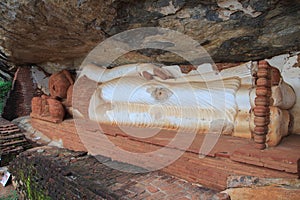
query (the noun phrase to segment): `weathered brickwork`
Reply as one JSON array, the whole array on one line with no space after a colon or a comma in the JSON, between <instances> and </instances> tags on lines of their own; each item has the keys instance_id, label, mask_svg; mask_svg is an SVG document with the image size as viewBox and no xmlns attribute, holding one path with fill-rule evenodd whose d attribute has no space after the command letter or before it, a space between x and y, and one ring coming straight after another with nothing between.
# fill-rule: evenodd
<instances>
[{"instance_id":1,"label":"weathered brickwork","mask_svg":"<svg viewBox=\"0 0 300 200\"><path fill-rule=\"evenodd\" d=\"M119 171L111 168L106 165L112 165L125 166L134 170L138 170L143 171L143 169L130 165L119 162L100 156L98 160L84 152L76 152L64 149L51 147L40 147L29 150L23 153L15 160L10 164L10 170L14 176L14 182L23 199L89 199L163 199L199 199L203 200L210 199L229 199L228 195L220 193L216 191L198 186L158 171L154 172L140 173L135 174Z\"/></svg>"},{"instance_id":2,"label":"weathered brickwork","mask_svg":"<svg viewBox=\"0 0 300 200\"><path fill-rule=\"evenodd\" d=\"M278 147L276 149L265 151L263 155L259 150L251 148L251 142L240 138L235 138L222 136L213 150L204 158L199 158L198 152L203 140L203 135L198 134L194 142L180 158L170 165L163 169L163 171L191 182L198 183L207 187L222 190L226 189L227 184L226 181L228 176L235 175L255 175L259 177L263 177L270 178L270 177L293 178L297 178L297 160L293 161L298 155L296 149L300 149L300 146L295 143L293 146L293 151L285 146ZM100 141L101 135L97 130L99 129L98 124L88 120L86 121L75 120L79 126L75 127L74 120L66 120L59 124L55 124L35 119L31 119L31 123L33 128L41 132L54 141L62 143L62 146L69 149L80 151L87 151L87 150L81 139L85 139L84 135L91 136L84 142L95 146L99 146L98 142L105 145L105 141ZM133 138L126 136L115 126L102 125L101 127L107 138L117 146L129 152L149 152L157 150L169 142L168 138L173 138L172 132L163 131L154 138L140 139ZM247 159L251 159L253 165L243 164ZM278 170L274 170L261 166L266 165L272 167L278 167ZM240 149L250 152L248 158ZM284 172L284 169L293 170L293 173ZM131 158L122 157L124 163ZM297 136L290 140L299 141ZM121 158L116 155L115 160ZM157 157L159 163L161 158ZM106 148L104 145L100 148ZM81 133L80 137L77 133Z\"/></svg>"},{"instance_id":3,"label":"weathered brickwork","mask_svg":"<svg viewBox=\"0 0 300 200\"><path fill-rule=\"evenodd\" d=\"M29 115L31 111L31 100L34 96L36 92L36 87L32 81L31 70L29 66L24 66L19 68L15 74L15 76L12 90L6 102L2 116L6 119L11 120L12 120L19 117Z\"/></svg>"},{"instance_id":4,"label":"weathered brickwork","mask_svg":"<svg viewBox=\"0 0 300 200\"><path fill-rule=\"evenodd\" d=\"M31 143L26 139L24 135L18 127L10 122L0 117L0 166L4 166L8 165L10 161L14 159L20 152L22 152L31 147Z\"/></svg>"}]
</instances>

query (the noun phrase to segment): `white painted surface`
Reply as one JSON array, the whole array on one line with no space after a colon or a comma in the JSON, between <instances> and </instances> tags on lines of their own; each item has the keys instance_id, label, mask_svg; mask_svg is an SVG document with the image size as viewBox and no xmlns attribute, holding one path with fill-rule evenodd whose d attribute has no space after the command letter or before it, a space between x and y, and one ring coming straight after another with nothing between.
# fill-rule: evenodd
<instances>
[{"instance_id":1,"label":"white painted surface","mask_svg":"<svg viewBox=\"0 0 300 200\"><path fill-rule=\"evenodd\" d=\"M162 68L169 71L174 77L169 79L163 80L159 77L153 74L153 68L158 66L150 64L127 65L105 71L99 70L103 77L97 82L102 82L92 97L89 108L89 117L93 120L111 124L125 125L143 127L161 127L173 129L196 129L203 132L207 132L217 124L223 122L223 130L232 133L233 126L238 112L248 113L250 108L249 89L251 86L251 69L252 63L250 62L234 68L226 69L219 73L211 70L209 65L205 72L200 75L183 74L178 66L166 66ZM140 73L145 70L154 76L153 80L146 80ZM82 71L89 77L96 77L96 72L91 69ZM241 80L245 85L241 87ZM244 120L243 115L240 121ZM237 92L240 96L236 97ZM93 71L93 75L89 74ZM239 91L240 87L242 91Z\"/></svg>"},{"instance_id":2,"label":"white painted surface","mask_svg":"<svg viewBox=\"0 0 300 200\"><path fill-rule=\"evenodd\" d=\"M32 68L31 66L31 71L33 79L33 82L36 83L38 88L42 90L45 94L49 95L50 94L48 85L49 79L49 78L43 71L38 68L34 66Z\"/></svg>"},{"instance_id":3,"label":"white painted surface","mask_svg":"<svg viewBox=\"0 0 300 200\"><path fill-rule=\"evenodd\" d=\"M298 61L298 56L300 56L299 52L298 52L293 55L287 54L282 55L273 57L273 58L267 60L270 65L279 69L281 73L283 80L290 85L291 85L296 95L296 102L294 106L290 109L290 112L293 117L294 123L293 121L291 132L295 134L300 134L300 69Z\"/></svg>"}]
</instances>

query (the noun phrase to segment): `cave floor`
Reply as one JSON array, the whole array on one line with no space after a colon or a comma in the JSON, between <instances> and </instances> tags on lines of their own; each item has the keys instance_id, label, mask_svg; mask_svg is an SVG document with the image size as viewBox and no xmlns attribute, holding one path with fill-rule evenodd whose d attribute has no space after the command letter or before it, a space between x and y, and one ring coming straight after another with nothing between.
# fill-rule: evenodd
<instances>
[{"instance_id":1,"label":"cave floor","mask_svg":"<svg viewBox=\"0 0 300 200\"><path fill-rule=\"evenodd\" d=\"M9 185L5 187L4 188L1 184L0 187L0 199L3 200L8 200L8 199L12 200L16 200L17 198L17 193L12 184Z\"/></svg>"}]
</instances>

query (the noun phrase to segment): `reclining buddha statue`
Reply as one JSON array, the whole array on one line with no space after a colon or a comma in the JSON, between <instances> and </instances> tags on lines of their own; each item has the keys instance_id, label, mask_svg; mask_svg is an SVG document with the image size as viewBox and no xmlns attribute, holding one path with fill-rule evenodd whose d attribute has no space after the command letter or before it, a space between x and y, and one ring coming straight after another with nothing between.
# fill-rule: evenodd
<instances>
[{"instance_id":1,"label":"reclining buddha statue","mask_svg":"<svg viewBox=\"0 0 300 200\"><path fill-rule=\"evenodd\" d=\"M265 60L259 62L249 62L231 68L227 68L220 71L213 69L212 65L208 64L183 72L183 66L161 66L149 63L135 64L129 64L109 69L91 64L84 66L78 79L85 78L98 83L97 87L91 97L88 108L88 115L89 119L105 124L146 128L159 128L188 131L195 130L200 134L219 131L223 134L247 138L254 138L258 148L262 149L268 146L276 146L284 136L288 135L291 122L290 111L296 101L296 96L293 88L283 81L278 70L269 66Z\"/></svg>"}]
</instances>

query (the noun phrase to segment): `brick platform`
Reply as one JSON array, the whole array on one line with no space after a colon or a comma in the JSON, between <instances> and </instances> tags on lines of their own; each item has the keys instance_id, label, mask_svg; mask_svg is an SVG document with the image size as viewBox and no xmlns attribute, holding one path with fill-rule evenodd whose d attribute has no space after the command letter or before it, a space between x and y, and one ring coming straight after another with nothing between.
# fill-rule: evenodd
<instances>
[{"instance_id":1,"label":"brick platform","mask_svg":"<svg viewBox=\"0 0 300 200\"><path fill-rule=\"evenodd\" d=\"M216 191L198 186L192 184L161 172L135 173L127 173L113 169L107 166L114 165L129 167L133 170L137 170L142 171L143 169L123 163L117 162L105 157L97 157L101 162L83 152L74 152L69 150L50 147L39 147L23 153L10 165L10 170L14 176L14 181L18 191L23 199L95 199L154 199L197 199L206 200L210 199L221 200L229 199L228 195L220 193Z\"/></svg>"},{"instance_id":2,"label":"brick platform","mask_svg":"<svg viewBox=\"0 0 300 200\"><path fill-rule=\"evenodd\" d=\"M30 142L26 139L24 135L18 127L10 122L0 117L0 166L4 166L9 164L8 163L12 160L21 152L22 152L31 147L31 146Z\"/></svg>"},{"instance_id":3,"label":"brick platform","mask_svg":"<svg viewBox=\"0 0 300 200\"><path fill-rule=\"evenodd\" d=\"M244 156L240 156L242 151L247 152L253 152L252 141L244 139L225 136L221 136L213 149L206 158L199 158L198 152L204 138L202 134L198 134L194 140L193 144L185 151L182 149L173 149L173 151L184 151L182 156L173 163L162 170L173 175L195 183L199 183L208 187L222 190L226 188L226 181L228 176L235 175L250 175L268 178L297 178L297 163L294 158L300 155L298 154L300 147L296 145L300 142L300 136L287 137L279 147L271 148L267 150L255 150L257 153L244 154ZM104 134L99 133L99 129L98 124L90 121L78 121L80 125L77 130L74 124L74 120L66 120L58 125L32 118L31 123L33 127L41 132L54 141L61 141L64 147L75 150L86 151L86 149L81 140L83 140L96 148L105 148L109 151L109 147L106 147L103 141L104 146L99 147L99 143L103 139L108 139L119 147L132 152L149 152L157 150L169 142L174 137L174 132L170 131L162 131L154 137L145 139L139 139L125 135L118 127L101 125ZM260 160L260 164L256 166L256 163L244 164L251 160L251 155L256 156L252 159ZM127 162L132 158L123 157L120 161ZM112 159L120 159L117 155L115 158L112 154ZM82 133L80 138L76 132ZM269 159L261 159L263 157ZM296 144L291 146L291 143ZM158 160L164 158L157 158Z\"/></svg>"}]
</instances>

